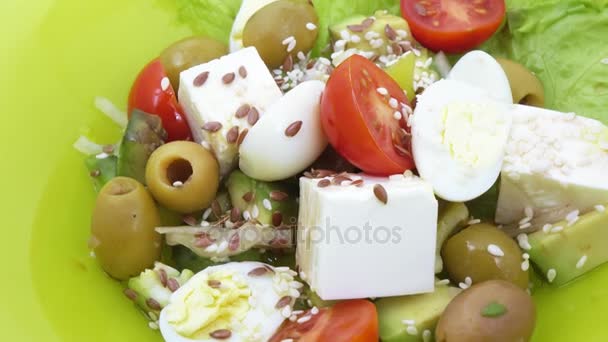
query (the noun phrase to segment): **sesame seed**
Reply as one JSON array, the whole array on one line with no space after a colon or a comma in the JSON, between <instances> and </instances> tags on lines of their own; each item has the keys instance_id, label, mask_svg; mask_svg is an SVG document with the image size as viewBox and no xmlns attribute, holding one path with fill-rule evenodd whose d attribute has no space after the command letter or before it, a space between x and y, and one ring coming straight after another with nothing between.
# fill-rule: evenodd
<instances>
[{"instance_id":1,"label":"sesame seed","mask_svg":"<svg viewBox=\"0 0 608 342\"><path fill-rule=\"evenodd\" d=\"M385 96L389 94L387 89L382 87L380 87L376 89L379 94Z\"/></svg>"},{"instance_id":2,"label":"sesame seed","mask_svg":"<svg viewBox=\"0 0 608 342\"><path fill-rule=\"evenodd\" d=\"M517 237L518 243L521 249L522 248L524 250L529 250L532 248L529 242L527 234L519 234Z\"/></svg>"},{"instance_id":3,"label":"sesame seed","mask_svg":"<svg viewBox=\"0 0 608 342\"><path fill-rule=\"evenodd\" d=\"M300 324L304 323L308 321L312 318L310 315L306 315L308 316L304 316L298 319L297 320L296 322Z\"/></svg>"},{"instance_id":4,"label":"sesame seed","mask_svg":"<svg viewBox=\"0 0 608 342\"><path fill-rule=\"evenodd\" d=\"M380 48L384 43L385 42L381 39L373 39L370 43L371 47L375 49Z\"/></svg>"},{"instance_id":5,"label":"sesame seed","mask_svg":"<svg viewBox=\"0 0 608 342\"><path fill-rule=\"evenodd\" d=\"M317 27L314 23L310 22L306 24L306 26L307 30L312 31L316 30L317 28Z\"/></svg>"},{"instance_id":6,"label":"sesame seed","mask_svg":"<svg viewBox=\"0 0 608 342\"><path fill-rule=\"evenodd\" d=\"M542 227L542 231L545 233L549 233L551 231L552 227L552 225L550 224L546 224Z\"/></svg>"},{"instance_id":7,"label":"sesame seed","mask_svg":"<svg viewBox=\"0 0 608 342\"><path fill-rule=\"evenodd\" d=\"M296 315L292 315L289 317L289 321L294 322L297 320L297 316ZM286 339L289 340L291 339ZM283 341L285 341L284 339Z\"/></svg>"},{"instance_id":8,"label":"sesame seed","mask_svg":"<svg viewBox=\"0 0 608 342\"><path fill-rule=\"evenodd\" d=\"M354 43L358 43L361 42L361 39L359 35L352 35L350 41Z\"/></svg>"},{"instance_id":9,"label":"sesame seed","mask_svg":"<svg viewBox=\"0 0 608 342\"><path fill-rule=\"evenodd\" d=\"M597 205L595 206L594 207L597 212L605 212L606 209L604 205Z\"/></svg>"},{"instance_id":10,"label":"sesame seed","mask_svg":"<svg viewBox=\"0 0 608 342\"><path fill-rule=\"evenodd\" d=\"M530 265L529 260L524 260L521 264L521 270L525 272L529 270Z\"/></svg>"},{"instance_id":11,"label":"sesame seed","mask_svg":"<svg viewBox=\"0 0 608 342\"><path fill-rule=\"evenodd\" d=\"M527 253L523 253L522 256L523 259L526 260L530 259L530 255Z\"/></svg>"},{"instance_id":12,"label":"sesame seed","mask_svg":"<svg viewBox=\"0 0 608 342\"><path fill-rule=\"evenodd\" d=\"M530 222L533 218L528 216L524 218L519 221L519 225L523 225Z\"/></svg>"},{"instance_id":13,"label":"sesame seed","mask_svg":"<svg viewBox=\"0 0 608 342\"><path fill-rule=\"evenodd\" d=\"M399 102L398 100L394 98L390 98L389 103L389 104L393 109L397 109L399 106Z\"/></svg>"},{"instance_id":14,"label":"sesame seed","mask_svg":"<svg viewBox=\"0 0 608 342\"><path fill-rule=\"evenodd\" d=\"M524 210L525 217L528 217L533 218L534 214L534 211L532 207L528 206L526 206Z\"/></svg>"},{"instance_id":15,"label":"sesame seed","mask_svg":"<svg viewBox=\"0 0 608 342\"><path fill-rule=\"evenodd\" d=\"M406 328L406 331L408 335L416 336L418 335L418 331L416 327L412 325L411 325Z\"/></svg>"},{"instance_id":16,"label":"sesame seed","mask_svg":"<svg viewBox=\"0 0 608 342\"><path fill-rule=\"evenodd\" d=\"M563 226L557 226L555 227L554 227L551 229L551 233L558 233L562 231L563 230Z\"/></svg>"},{"instance_id":17,"label":"sesame seed","mask_svg":"<svg viewBox=\"0 0 608 342\"><path fill-rule=\"evenodd\" d=\"M255 219L257 219L259 216L259 209L257 205L254 205L251 212L251 217Z\"/></svg>"},{"instance_id":18,"label":"sesame seed","mask_svg":"<svg viewBox=\"0 0 608 342\"><path fill-rule=\"evenodd\" d=\"M578 261L576 265L576 268L579 269L583 268L587 260L587 255L583 255Z\"/></svg>"},{"instance_id":19,"label":"sesame seed","mask_svg":"<svg viewBox=\"0 0 608 342\"><path fill-rule=\"evenodd\" d=\"M206 250L204 251L211 253L216 252L218 248L218 245L216 244L212 244L210 245L204 249Z\"/></svg>"},{"instance_id":20,"label":"sesame seed","mask_svg":"<svg viewBox=\"0 0 608 342\"><path fill-rule=\"evenodd\" d=\"M351 36L350 33L346 30L342 30L340 33L340 37L344 40L349 41Z\"/></svg>"},{"instance_id":21,"label":"sesame seed","mask_svg":"<svg viewBox=\"0 0 608 342\"><path fill-rule=\"evenodd\" d=\"M169 89L170 85L170 81L168 77L163 77L161 80L161 87L162 91L167 91Z\"/></svg>"},{"instance_id":22,"label":"sesame seed","mask_svg":"<svg viewBox=\"0 0 608 342\"><path fill-rule=\"evenodd\" d=\"M403 117L401 112L397 111L395 111L393 115L393 118L396 120L401 120L402 118Z\"/></svg>"},{"instance_id":23,"label":"sesame seed","mask_svg":"<svg viewBox=\"0 0 608 342\"><path fill-rule=\"evenodd\" d=\"M319 309L315 306L311 309L311 314L314 315L318 314L319 313Z\"/></svg>"},{"instance_id":24,"label":"sesame seed","mask_svg":"<svg viewBox=\"0 0 608 342\"><path fill-rule=\"evenodd\" d=\"M184 183L180 181L177 181L173 182L172 186L176 188L180 188L183 187Z\"/></svg>"},{"instance_id":25,"label":"sesame seed","mask_svg":"<svg viewBox=\"0 0 608 342\"><path fill-rule=\"evenodd\" d=\"M408 35L407 31L400 29L398 30L396 30L397 35L402 38L406 38Z\"/></svg>"},{"instance_id":26,"label":"sesame seed","mask_svg":"<svg viewBox=\"0 0 608 342\"><path fill-rule=\"evenodd\" d=\"M466 278L465 276L465 283L470 286L471 286L473 282L471 277L467 276Z\"/></svg>"},{"instance_id":27,"label":"sesame seed","mask_svg":"<svg viewBox=\"0 0 608 342\"><path fill-rule=\"evenodd\" d=\"M461 282L460 284L459 282L459 287L464 290L468 289L471 286L463 282Z\"/></svg>"},{"instance_id":28,"label":"sesame seed","mask_svg":"<svg viewBox=\"0 0 608 342\"><path fill-rule=\"evenodd\" d=\"M438 286L443 286L448 285L450 284L450 280L448 279L442 279L444 280L440 280L435 283Z\"/></svg>"},{"instance_id":29,"label":"sesame seed","mask_svg":"<svg viewBox=\"0 0 608 342\"><path fill-rule=\"evenodd\" d=\"M158 330L159 328L158 324L155 322L149 322L148 325L150 329L154 330Z\"/></svg>"},{"instance_id":30,"label":"sesame seed","mask_svg":"<svg viewBox=\"0 0 608 342\"><path fill-rule=\"evenodd\" d=\"M293 51L295 48L297 44L296 40L294 40L290 42L287 47L287 51L288 53Z\"/></svg>"},{"instance_id":31,"label":"sesame seed","mask_svg":"<svg viewBox=\"0 0 608 342\"><path fill-rule=\"evenodd\" d=\"M549 269L547 273L547 279L549 283L552 283L555 279L557 275L557 271L556 270L552 268L553 269Z\"/></svg>"},{"instance_id":32,"label":"sesame seed","mask_svg":"<svg viewBox=\"0 0 608 342\"><path fill-rule=\"evenodd\" d=\"M295 37L294 36L290 36L286 38L282 41L282 45L288 45L292 42L295 41Z\"/></svg>"},{"instance_id":33,"label":"sesame seed","mask_svg":"<svg viewBox=\"0 0 608 342\"><path fill-rule=\"evenodd\" d=\"M281 315L286 318L290 317L291 315L292 310L290 306L285 306L281 311ZM283 298L285 298L284 296Z\"/></svg>"},{"instance_id":34,"label":"sesame seed","mask_svg":"<svg viewBox=\"0 0 608 342\"><path fill-rule=\"evenodd\" d=\"M499 246L492 244L491 244L487 246L487 251L492 255L498 257L502 257L504 256L504 252L503 251Z\"/></svg>"},{"instance_id":35,"label":"sesame seed","mask_svg":"<svg viewBox=\"0 0 608 342\"><path fill-rule=\"evenodd\" d=\"M262 203L263 203L263 207L268 210L272 210L272 205L269 199L264 199Z\"/></svg>"},{"instance_id":36,"label":"sesame seed","mask_svg":"<svg viewBox=\"0 0 608 342\"><path fill-rule=\"evenodd\" d=\"M577 218L578 218L580 211L578 210L574 210L572 211L566 215L566 219L567 221L571 221Z\"/></svg>"},{"instance_id":37,"label":"sesame seed","mask_svg":"<svg viewBox=\"0 0 608 342\"><path fill-rule=\"evenodd\" d=\"M379 36L380 35L373 31L368 31L364 36L365 39L369 41L373 40Z\"/></svg>"},{"instance_id":38,"label":"sesame seed","mask_svg":"<svg viewBox=\"0 0 608 342\"><path fill-rule=\"evenodd\" d=\"M402 323L406 325L414 325L416 324L415 320L409 319L406 319L402 320Z\"/></svg>"},{"instance_id":39,"label":"sesame seed","mask_svg":"<svg viewBox=\"0 0 608 342\"><path fill-rule=\"evenodd\" d=\"M289 339L284 339L279 342L295 342L293 341L295 340L291 339L287 338ZM291 321L291 316L290 319ZM294 319L295 322L295 317ZM292 316L294 317L296 316Z\"/></svg>"},{"instance_id":40,"label":"sesame seed","mask_svg":"<svg viewBox=\"0 0 608 342\"><path fill-rule=\"evenodd\" d=\"M105 159L109 157L109 154L108 154L104 152L103 152L101 153L100 153L96 155L96 159Z\"/></svg>"},{"instance_id":41,"label":"sesame seed","mask_svg":"<svg viewBox=\"0 0 608 342\"><path fill-rule=\"evenodd\" d=\"M471 218L473 219L469 220L467 224L469 225L473 225L481 223L481 220L479 219L475 219Z\"/></svg>"},{"instance_id":42,"label":"sesame seed","mask_svg":"<svg viewBox=\"0 0 608 342\"><path fill-rule=\"evenodd\" d=\"M207 221L203 221L200 223L200 226L205 227L211 226L209 225L211 224Z\"/></svg>"},{"instance_id":43,"label":"sesame seed","mask_svg":"<svg viewBox=\"0 0 608 342\"><path fill-rule=\"evenodd\" d=\"M523 224L519 226L519 229L523 229L521 230L529 228L533 225L529 222L524 224Z\"/></svg>"},{"instance_id":44,"label":"sesame seed","mask_svg":"<svg viewBox=\"0 0 608 342\"><path fill-rule=\"evenodd\" d=\"M301 51L300 50L297 54L298 59L302 61L306 60L306 55Z\"/></svg>"},{"instance_id":45,"label":"sesame seed","mask_svg":"<svg viewBox=\"0 0 608 342\"><path fill-rule=\"evenodd\" d=\"M247 210L246 209L243 213L243 217L245 220L249 220L251 219L251 215L249 211Z\"/></svg>"},{"instance_id":46,"label":"sesame seed","mask_svg":"<svg viewBox=\"0 0 608 342\"><path fill-rule=\"evenodd\" d=\"M403 175L405 176L403 177L410 178L414 176L414 175L412 171L410 170L406 170Z\"/></svg>"}]
</instances>

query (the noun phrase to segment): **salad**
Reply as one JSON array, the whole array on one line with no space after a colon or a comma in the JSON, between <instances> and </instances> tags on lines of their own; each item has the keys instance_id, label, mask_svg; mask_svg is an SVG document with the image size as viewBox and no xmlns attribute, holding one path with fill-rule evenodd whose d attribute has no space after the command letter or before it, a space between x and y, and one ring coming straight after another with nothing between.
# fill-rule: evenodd
<instances>
[{"instance_id":1,"label":"salad","mask_svg":"<svg viewBox=\"0 0 608 342\"><path fill-rule=\"evenodd\" d=\"M605 77L608 73L608 51L587 51L592 62L581 75L578 65L566 64L559 54L535 50L569 38L562 25L576 23L600 30L602 4L579 1L533 3L529 0L361 1L255 0L216 2L182 2L182 14L202 18L195 23L212 26L207 35L188 37L169 46L141 70L131 88L126 115L104 98L95 103L125 130L120 142L101 146L81 136L74 146L87 155L85 162L98 197L92 213L90 251L108 275L124 284L124 293L167 342L208 341L527 341L533 337L536 315L531 295L537 286L561 286L608 262L608 212L608 131L605 108L596 105L606 98ZM212 4L221 12L236 9L226 31L220 31L222 16L214 17L196 6Z\"/></svg>"}]
</instances>

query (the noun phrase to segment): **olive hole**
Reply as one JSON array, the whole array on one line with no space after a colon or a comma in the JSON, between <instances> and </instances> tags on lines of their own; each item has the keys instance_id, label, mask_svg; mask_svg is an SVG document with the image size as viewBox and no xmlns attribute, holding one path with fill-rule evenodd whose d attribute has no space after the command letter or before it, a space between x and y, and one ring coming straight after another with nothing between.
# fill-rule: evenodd
<instances>
[{"instance_id":1,"label":"olive hole","mask_svg":"<svg viewBox=\"0 0 608 342\"><path fill-rule=\"evenodd\" d=\"M193 170L190 162L184 159L177 159L172 161L167 168L167 178L171 184L178 182L186 183L193 174Z\"/></svg>"}]
</instances>

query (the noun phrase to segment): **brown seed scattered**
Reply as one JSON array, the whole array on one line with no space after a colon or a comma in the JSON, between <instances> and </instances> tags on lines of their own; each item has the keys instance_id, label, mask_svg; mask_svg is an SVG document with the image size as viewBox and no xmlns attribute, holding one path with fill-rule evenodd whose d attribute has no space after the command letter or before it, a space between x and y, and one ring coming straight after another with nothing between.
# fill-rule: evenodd
<instances>
[{"instance_id":1,"label":"brown seed scattered","mask_svg":"<svg viewBox=\"0 0 608 342\"><path fill-rule=\"evenodd\" d=\"M137 299L138 295L135 291L129 288L123 291L124 295L131 300L134 301Z\"/></svg>"},{"instance_id":2,"label":"brown seed scattered","mask_svg":"<svg viewBox=\"0 0 608 342\"><path fill-rule=\"evenodd\" d=\"M160 269L157 271L162 285L165 287L167 286L168 277L166 272L164 269Z\"/></svg>"},{"instance_id":3,"label":"brown seed scattered","mask_svg":"<svg viewBox=\"0 0 608 342\"><path fill-rule=\"evenodd\" d=\"M350 31L355 32L362 32L366 29L365 28L363 25L359 24L357 25L348 25L347 27Z\"/></svg>"},{"instance_id":4,"label":"brown seed scattered","mask_svg":"<svg viewBox=\"0 0 608 342\"><path fill-rule=\"evenodd\" d=\"M375 19L370 17L370 18L365 19L361 24L364 28L365 29L369 28L375 21Z\"/></svg>"},{"instance_id":5,"label":"brown seed scattered","mask_svg":"<svg viewBox=\"0 0 608 342\"><path fill-rule=\"evenodd\" d=\"M359 180L352 181L350 185L358 187L362 187L364 184L364 180L362 179L357 179Z\"/></svg>"},{"instance_id":6,"label":"brown seed scattered","mask_svg":"<svg viewBox=\"0 0 608 342\"><path fill-rule=\"evenodd\" d=\"M243 118L247 116L251 108L252 107L248 104L244 104L240 106L235 113L235 117L239 118Z\"/></svg>"},{"instance_id":7,"label":"brown seed scattered","mask_svg":"<svg viewBox=\"0 0 608 342\"><path fill-rule=\"evenodd\" d=\"M247 79L248 74L247 70L244 66L240 66L238 72L241 78L245 79L246 77Z\"/></svg>"},{"instance_id":8,"label":"brown seed scattered","mask_svg":"<svg viewBox=\"0 0 608 342\"><path fill-rule=\"evenodd\" d=\"M174 278L170 278L167 282L167 286L171 292L173 292L177 291L180 287L180 285L178 281Z\"/></svg>"},{"instance_id":9,"label":"brown seed scattered","mask_svg":"<svg viewBox=\"0 0 608 342\"><path fill-rule=\"evenodd\" d=\"M400 56L404 53L404 51L400 44L399 44L395 42L391 46L395 55Z\"/></svg>"},{"instance_id":10,"label":"brown seed scattered","mask_svg":"<svg viewBox=\"0 0 608 342\"><path fill-rule=\"evenodd\" d=\"M375 185L374 186L373 191L376 198L381 202L385 204L387 204L388 200L388 196L386 191L384 187L382 185L378 184L377 184Z\"/></svg>"},{"instance_id":11,"label":"brown seed scattered","mask_svg":"<svg viewBox=\"0 0 608 342\"><path fill-rule=\"evenodd\" d=\"M270 199L274 201L282 201L286 200L289 196L288 194L282 191L274 190L275 191L271 191L269 195Z\"/></svg>"},{"instance_id":12,"label":"brown seed scattered","mask_svg":"<svg viewBox=\"0 0 608 342\"><path fill-rule=\"evenodd\" d=\"M248 131L248 129L246 128L244 129L243 129L239 135L239 137L237 141L237 145L240 146L243 142L247 135Z\"/></svg>"},{"instance_id":13,"label":"brown seed scattered","mask_svg":"<svg viewBox=\"0 0 608 342\"><path fill-rule=\"evenodd\" d=\"M101 171L97 169L95 170L94 170L90 172L90 176L94 178L99 177L101 175Z\"/></svg>"},{"instance_id":14,"label":"brown seed scattered","mask_svg":"<svg viewBox=\"0 0 608 342\"><path fill-rule=\"evenodd\" d=\"M222 127L222 124L219 122L215 121L211 121L206 123L202 126L202 129L211 132L215 132L219 131Z\"/></svg>"},{"instance_id":15,"label":"brown seed scattered","mask_svg":"<svg viewBox=\"0 0 608 342\"><path fill-rule=\"evenodd\" d=\"M318 182L317 186L321 188L327 187L332 184L331 183L330 180L326 179L322 179L322 180Z\"/></svg>"},{"instance_id":16,"label":"brown seed scattered","mask_svg":"<svg viewBox=\"0 0 608 342\"><path fill-rule=\"evenodd\" d=\"M312 69L315 65L317 61L315 59L311 59L308 63L306 67L308 69Z\"/></svg>"},{"instance_id":17,"label":"brown seed scattered","mask_svg":"<svg viewBox=\"0 0 608 342\"><path fill-rule=\"evenodd\" d=\"M296 135L297 135L301 128L303 123L302 121L295 121L288 126L285 131L285 135L288 137L292 137Z\"/></svg>"},{"instance_id":18,"label":"brown seed scattered","mask_svg":"<svg viewBox=\"0 0 608 342\"><path fill-rule=\"evenodd\" d=\"M207 283L209 287L218 289L217 288L221 287L221 281L217 280L208 280L208 282Z\"/></svg>"},{"instance_id":19,"label":"brown seed scattered","mask_svg":"<svg viewBox=\"0 0 608 342\"><path fill-rule=\"evenodd\" d=\"M283 71L288 72L293 70L294 63L292 55L291 54L287 56L283 63L282 68L283 66Z\"/></svg>"},{"instance_id":20,"label":"brown seed scattered","mask_svg":"<svg viewBox=\"0 0 608 342\"><path fill-rule=\"evenodd\" d=\"M239 221L240 221L241 215L241 211L237 208L235 207L231 209L230 216L230 220L235 223Z\"/></svg>"},{"instance_id":21,"label":"brown seed scattered","mask_svg":"<svg viewBox=\"0 0 608 342\"><path fill-rule=\"evenodd\" d=\"M200 87L205 84L208 79L210 73L207 71L205 71L198 75L193 81L193 85L196 87Z\"/></svg>"},{"instance_id":22,"label":"brown seed scattered","mask_svg":"<svg viewBox=\"0 0 608 342\"><path fill-rule=\"evenodd\" d=\"M292 297L290 296L285 296L281 298L278 301L275 306L276 309L280 309L290 304L292 300Z\"/></svg>"},{"instance_id":23,"label":"brown seed scattered","mask_svg":"<svg viewBox=\"0 0 608 342\"><path fill-rule=\"evenodd\" d=\"M278 227L282 224L283 220L283 216L281 212L279 211L277 211L272 214L272 222L273 226Z\"/></svg>"},{"instance_id":24,"label":"brown seed scattered","mask_svg":"<svg viewBox=\"0 0 608 342\"><path fill-rule=\"evenodd\" d=\"M247 120L248 123L253 126L254 125L256 124L259 119L259 111L254 107L252 107L248 113Z\"/></svg>"},{"instance_id":25,"label":"brown seed scattered","mask_svg":"<svg viewBox=\"0 0 608 342\"><path fill-rule=\"evenodd\" d=\"M380 56L381 55L374 54L370 59L370 61L375 63L376 62L379 60Z\"/></svg>"},{"instance_id":26,"label":"brown seed scattered","mask_svg":"<svg viewBox=\"0 0 608 342\"><path fill-rule=\"evenodd\" d=\"M226 329L219 329L210 333L210 337L221 340L230 338L232 334L232 333L230 330Z\"/></svg>"},{"instance_id":27,"label":"brown seed scattered","mask_svg":"<svg viewBox=\"0 0 608 342\"><path fill-rule=\"evenodd\" d=\"M237 126L233 126L226 134L226 139L229 144L231 144L235 143L238 139L239 131L239 127Z\"/></svg>"},{"instance_id":28,"label":"brown seed scattered","mask_svg":"<svg viewBox=\"0 0 608 342\"><path fill-rule=\"evenodd\" d=\"M318 178L322 178L334 176L336 173L336 172L332 170L318 169L319 170L314 170L315 177Z\"/></svg>"},{"instance_id":29,"label":"brown seed scattered","mask_svg":"<svg viewBox=\"0 0 608 342\"><path fill-rule=\"evenodd\" d=\"M245 193L242 197L243 200L249 203L250 202L255 198L255 196L253 192L249 191L250 192Z\"/></svg>"},{"instance_id":30,"label":"brown seed scattered","mask_svg":"<svg viewBox=\"0 0 608 342\"><path fill-rule=\"evenodd\" d=\"M213 244L216 240L212 239L208 233L202 233L195 236L195 240L194 245L197 247L202 248L206 248Z\"/></svg>"},{"instance_id":31,"label":"brown seed scattered","mask_svg":"<svg viewBox=\"0 0 608 342\"><path fill-rule=\"evenodd\" d=\"M153 310L160 310L162 309L160 305L156 300L152 298L148 298L146 301L147 306Z\"/></svg>"},{"instance_id":32,"label":"brown seed scattered","mask_svg":"<svg viewBox=\"0 0 608 342\"><path fill-rule=\"evenodd\" d=\"M332 184L336 185L340 185L345 181L352 181L352 179L346 176L340 175L338 175L332 179Z\"/></svg>"},{"instance_id":33,"label":"brown seed scattered","mask_svg":"<svg viewBox=\"0 0 608 342\"><path fill-rule=\"evenodd\" d=\"M248 271L248 276L255 277L264 275L270 272L269 271L266 267L258 267L253 269L249 272Z\"/></svg>"},{"instance_id":34,"label":"brown seed scattered","mask_svg":"<svg viewBox=\"0 0 608 342\"><path fill-rule=\"evenodd\" d=\"M226 74L222 77L222 82L227 85L233 82L234 81L236 76L235 73L231 72Z\"/></svg>"},{"instance_id":35,"label":"brown seed scattered","mask_svg":"<svg viewBox=\"0 0 608 342\"><path fill-rule=\"evenodd\" d=\"M235 251L239 248L240 242L240 237L238 233L239 232L235 232L229 240L229 244L228 247L230 251Z\"/></svg>"},{"instance_id":36,"label":"brown seed scattered","mask_svg":"<svg viewBox=\"0 0 608 342\"><path fill-rule=\"evenodd\" d=\"M278 84L276 85L280 87L281 86L285 83L285 80L283 78L279 78L275 80L275 83Z\"/></svg>"},{"instance_id":37,"label":"brown seed scattered","mask_svg":"<svg viewBox=\"0 0 608 342\"><path fill-rule=\"evenodd\" d=\"M306 171L303 173L304 177L311 179L315 178L314 174L308 171Z\"/></svg>"},{"instance_id":38,"label":"brown seed scattered","mask_svg":"<svg viewBox=\"0 0 608 342\"><path fill-rule=\"evenodd\" d=\"M186 215L182 216L182 221L188 225L191 226L195 226L197 225L197 221L196 218L190 215Z\"/></svg>"},{"instance_id":39,"label":"brown seed scattered","mask_svg":"<svg viewBox=\"0 0 608 342\"><path fill-rule=\"evenodd\" d=\"M105 145L102 147L102 151L107 154L111 154L113 153L115 149L114 145Z\"/></svg>"},{"instance_id":40,"label":"brown seed scattered","mask_svg":"<svg viewBox=\"0 0 608 342\"><path fill-rule=\"evenodd\" d=\"M212 205L211 203L211 208L213 213L216 217L220 217L222 213L221 206L217 200L213 200Z\"/></svg>"},{"instance_id":41,"label":"brown seed scattered","mask_svg":"<svg viewBox=\"0 0 608 342\"><path fill-rule=\"evenodd\" d=\"M402 41L398 43L403 50L404 52L411 51L412 49L412 45L410 41Z\"/></svg>"},{"instance_id":42,"label":"brown seed scattered","mask_svg":"<svg viewBox=\"0 0 608 342\"><path fill-rule=\"evenodd\" d=\"M397 153L398 154L405 157L411 157L411 153L404 147L398 144L394 144L394 147Z\"/></svg>"},{"instance_id":43,"label":"brown seed scattered","mask_svg":"<svg viewBox=\"0 0 608 342\"><path fill-rule=\"evenodd\" d=\"M386 37L390 40L393 41L397 38L397 34L395 30L389 25L391 24L386 24L385 29L385 33Z\"/></svg>"}]
</instances>

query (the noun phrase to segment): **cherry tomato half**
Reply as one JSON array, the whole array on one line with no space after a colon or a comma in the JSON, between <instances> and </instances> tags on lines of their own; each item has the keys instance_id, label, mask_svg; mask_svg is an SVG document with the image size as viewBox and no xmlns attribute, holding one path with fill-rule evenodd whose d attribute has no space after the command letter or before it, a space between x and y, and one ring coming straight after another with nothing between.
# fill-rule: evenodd
<instances>
[{"instance_id":1,"label":"cherry tomato half","mask_svg":"<svg viewBox=\"0 0 608 342\"><path fill-rule=\"evenodd\" d=\"M350 300L348 301L340 302L329 308L320 309L319 313L313 316L309 310L298 316L298 318L309 316L312 318L305 322L301 323L286 321L281 328L268 342L279 342L288 339L299 342L377 342L379 338L377 314L376 309L374 304L366 300Z\"/></svg>"},{"instance_id":2,"label":"cherry tomato half","mask_svg":"<svg viewBox=\"0 0 608 342\"><path fill-rule=\"evenodd\" d=\"M346 160L367 173L377 175L389 175L401 173L408 169L414 168L414 163L410 153L411 149L407 120L409 105L408 99L397 83L387 74L373 63L362 56L353 55L337 67L331 75L326 86L321 102L321 118L324 130L330 143Z\"/></svg>"},{"instance_id":3,"label":"cherry tomato half","mask_svg":"<svg viewBox=\"0 0 608 342\"><path fill-rule=\"evenodd\" d=\"M450 53L461 53L472 49L478 46L493 35L500 26L505 16L505 0L401 0L401 8L403 17L407 20L414 38L426 47L434 51L442 51Z\"/></svg>"},{"instance_id":4,"label":"cherry tomato half","mask_svg":"<svg viewBox=\"0 0 608 342\"><path fill-rule=\"evenodd\" d=\"M147 113L158 115L161 119L164 127L168 134L168 141L183 140L192 140L192 134L182 109L177 100L175 93L163 66L159 60L155 59L143 68L137 77L130 91L128 105L128 115L136 108Z\"/></svg>"}]
</instances>

